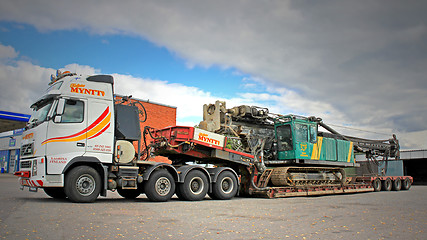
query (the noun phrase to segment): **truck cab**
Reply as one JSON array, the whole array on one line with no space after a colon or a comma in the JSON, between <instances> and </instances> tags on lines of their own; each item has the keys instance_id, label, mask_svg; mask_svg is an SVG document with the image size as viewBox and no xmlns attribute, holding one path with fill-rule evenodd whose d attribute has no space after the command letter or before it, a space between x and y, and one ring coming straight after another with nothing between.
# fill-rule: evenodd
<instances>
[{"instance_id":1,"label":"truck cab","mask_svg":"<svg viewBox=\"0 0 427 240\"><path fill-rule=\"evenodd\" d=\"M93 164L94 168L101 168L102 164L112 163L114 148L114 113L113 80L112 76L105 75L83 76L68 72L62 73L58 71L57 75L52 77L48 87L44 94L31 106L33 113L23 134L21 149L21 170L15 174L20 176L21 185L30 187L30 190L35 190L39 187L55 189L64 187L64 177L66 172L83 162ZM85 179L81 179L81 184L85 184ZM86 189L87 192L95 189Z\"/></svg>"}]
</instances>

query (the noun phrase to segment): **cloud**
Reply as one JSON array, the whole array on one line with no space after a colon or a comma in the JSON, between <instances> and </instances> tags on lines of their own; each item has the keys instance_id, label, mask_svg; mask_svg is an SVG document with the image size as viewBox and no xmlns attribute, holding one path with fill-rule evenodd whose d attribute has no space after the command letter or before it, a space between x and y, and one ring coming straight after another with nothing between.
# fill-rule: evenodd
<instances>
[{"instance_id":1,"label":"cloud","mask_svg":"<svg viewBox=\"0 0 427 240\"><path fill-rule=\"evenodd\" d=\"M1 98L0 103L0 109L8 111L24 113L30 113L30 104L37 100L43 90L47 88L50 77L50 74L55 72L55 70L40 67L24 61L18 61L11 65L0 64L0 81L3 85L0 89L0 94Z\"/></svg>"},{"instance_id":2,"label":"cloud","mask_svg":"<svg viewBox=\"0 0 427 240\"><path fill-rule=\"evenodd\" d=\"M0 109L2 110L29 114L31 112L30 105L36 101L48 87L51 74L56 74L56 69L42 67L25 60L20 60L19 54L15 51L14 47L6 46L0 44L0 56L7 57L9 61L5 62L0 61L0 81L3 85L0 89ZM85 66L76 64L69 64L60 70L71 70L83 74L91 75L100 73L100 71L89 66Z\"/></svg>"},{"instance_id":3,"label":"cloud","mask_svg":"<svg viewBox=\"0 0 427 240\"><path fill-rule=\"evenodd\" d=\"M14 48L11 46L5 46L0 44L0 61L2 61L16 58L18 56L18 52L16 52Z\"/></svg>"},{"instance_id":4,"label":"cloud","mask_svg":"<svg viewBox=\"0 0 427 240\"><path fill-rule=\"evenodd\" d=\"M131 95L135 98L146 100L177 107L177 117L178 123L182 123L181 119L198 118L198 122L190 122L192 125L197 124L201 120L203 104L213 102L217 99L212 96L210 92L207 92L195 87L187 86L181 84L169 83L167 81L139 78L128 75L116 74L112 74L115 79L115 93L122 95Z\"/></svg>"},{"instance_id":5,"label":"cloud","mask_svg":"<svg viewBox=\"0 0 427 240\"><path fill-rule=\"evenodd\" d=\"M126 3L111 1L56 1L35 4L31 1L4 0L0 4L0 20L13 21L32 24L42 31L77 29L87 31L93 34L125 34L139 36L167 49L186 61L188 67L195 66L232 68L247 75L265 80L266 92L246 92L236 96L236 100L257 103L268 103L273 109L304 113L309 115L326 114L325 118L337 123L345 122L353 126L368 126L379 129L385 128L419 136L415 133L426 130L425 121L427 117L427 67L427 19L425 15L426 1L388 1L386 5L381 1L324 1L320 2L292 1L231 1L198 2L190 1L169 2L157 1L130 1ZM205 90L186 88L181 85L175 87L187 94L194 94L203 102L213 99L214 94ZM155 96L166 102L172 101L159 93ZM186 107L182 116L188 115L191 107ZM277 93L271 89L286 89ZM421 141L420 146L427 147L425 141ZM252 81L246 87L254 86ZM178 95L171 91L173 98ZM182 100L174 98L177 102Z\"/></svg>"},{"instance_id":6,"label":"cloud","mask_svg":"<svg viewBox=\"0 0 427 240\"><path fill-rule=\"evenodd\" d=\"M337 123L341 125L351 122L344 114L334 107L323 102L312 102L292 90L281 88L272 88L264 87L265 91L261 92L240 92L237 97L227 99L216 96L211 92L202 90L198 88L181 84L171 83L166 81L135 77L130 75L116 74L112 73L115 79L115 93L123 95L132 95L137 98L177 107L177 124L194 126L202 119L202 106L220 100L226 101L228 108L244 104L264 107L268 106L271 113L293 113L305 115L314 115L323 117L324 121L328 123ZM0 109L16 112L29 113L29 106L40 97L46 88L51 74L57 72L53 69L40 67L29 62L19 60L8 64L0 63L0 81L8 86L0 89ZM345 135L363 136L374 139L380 135L382 139L391 137L392 129L386 127L376 128L368 128L362 125L353 125L349 128L336 128ZM426 130L407 134L398 132L404 147L418 148L420 142L426 141ZM75 64L69 64L60 70L71 70L81 74L107 74L90 66ZM362 133L358 128L365 129Z\"/></svg>"}]
</instances>

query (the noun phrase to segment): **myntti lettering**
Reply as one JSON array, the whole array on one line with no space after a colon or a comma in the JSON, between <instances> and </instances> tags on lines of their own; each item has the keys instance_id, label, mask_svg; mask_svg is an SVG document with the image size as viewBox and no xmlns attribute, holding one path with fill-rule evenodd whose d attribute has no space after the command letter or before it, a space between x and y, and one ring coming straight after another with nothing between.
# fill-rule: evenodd
<instances>
[{"instance_id":1,"label":"myntti lettering","mask_svg":"<svg viewBox=\"0 0 427 240\"><path fill-rule=\"evenodd\" d=\"M198 140L209 143L217 145L220 145L220 141L219 140L213 139L208 137L208 134L203 133L199 133L198 138Z\"/></svg>"},{"instance_id":2,"label":"myntti lettering","mask_svg":"<svg viewBox=\"0 0 427 240\"><path fill-rule=\"evenodd\" d=\"M73 83L70 85L71 91L72 93L87 94L87 95L100 96L105 96L105 92L100 90L92 89L87 89L84 84L79 84Z\"/></svg>"}]
</instances>

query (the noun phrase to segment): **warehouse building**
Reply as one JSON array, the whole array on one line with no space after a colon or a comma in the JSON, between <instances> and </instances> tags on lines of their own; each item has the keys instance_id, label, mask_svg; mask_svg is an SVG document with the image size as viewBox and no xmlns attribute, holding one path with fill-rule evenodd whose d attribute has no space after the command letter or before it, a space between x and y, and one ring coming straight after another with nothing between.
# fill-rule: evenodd
<instances>
[{"instance_id":1,"label":"warehouse building","mask_svg":"<svg viewBox=\"0 0 427 240\"><path fill-rule=\"evenodd\" d=\"M356 155L356 161L361 164L360 168L356 169L356 175L367 175L376 174L390 176L412 176L414 179L414 184L427 184L427 150L400 150L400 157L398 160L394 159L390 159L387 161L383 161L380 159L377 161L368 161L364 155Z\"/></svg>"},{"instance_id":2,"label":"warehouse building","mask_svg":"<svg viewBox=\"0 0 427 240\"><path fill-rule=\"evenodd\" d=\"M427 184L427 150L404 150L402 151L401 152L401 159L403 163L404 174L407 175L412 176L414 179L414 184L423 184L423 185Z\"/></svg>"}]
</instances>

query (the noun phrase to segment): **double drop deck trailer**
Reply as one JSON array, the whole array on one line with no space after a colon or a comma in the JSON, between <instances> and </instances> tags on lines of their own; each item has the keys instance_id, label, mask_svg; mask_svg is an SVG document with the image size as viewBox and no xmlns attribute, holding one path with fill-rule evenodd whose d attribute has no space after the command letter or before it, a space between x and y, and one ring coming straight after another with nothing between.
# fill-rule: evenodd
<instances>
[{"instance_id":1,"label":"double drop deck trailer","mask_svg":"<svg viewBox=\"0 0 427 240\"><path fill-rule=\"evenodd\" d=\"M266 169L261 174L257 169L255 160L261 161L259 157L246 153L237 151L227 148L227 137L197 128L184 126L175 126L157 130L152 129L150 134L154 140L150 146L154 151L158 155L166 156L177 163L192 162L207 166L211 165L220 168L225 166L230 167L227 171L233 171L234 175L239 176L240 195L274 198L283 197L310 196L336 194L354 193L378 191L390 191L409 190L414 179L409 176L375 176L369 177L365 176L347 177L338 184L308 184L302 185L290 184L286 186L272 186L271 181L274 169L281 167L271 167ZM222 179L219 179L220 183L224 189L221 191L226 191L229 184ZM315 166L310 169L317 169ZM310 167L305 170L309 171Z\"/></svg>"}]
</instances>

